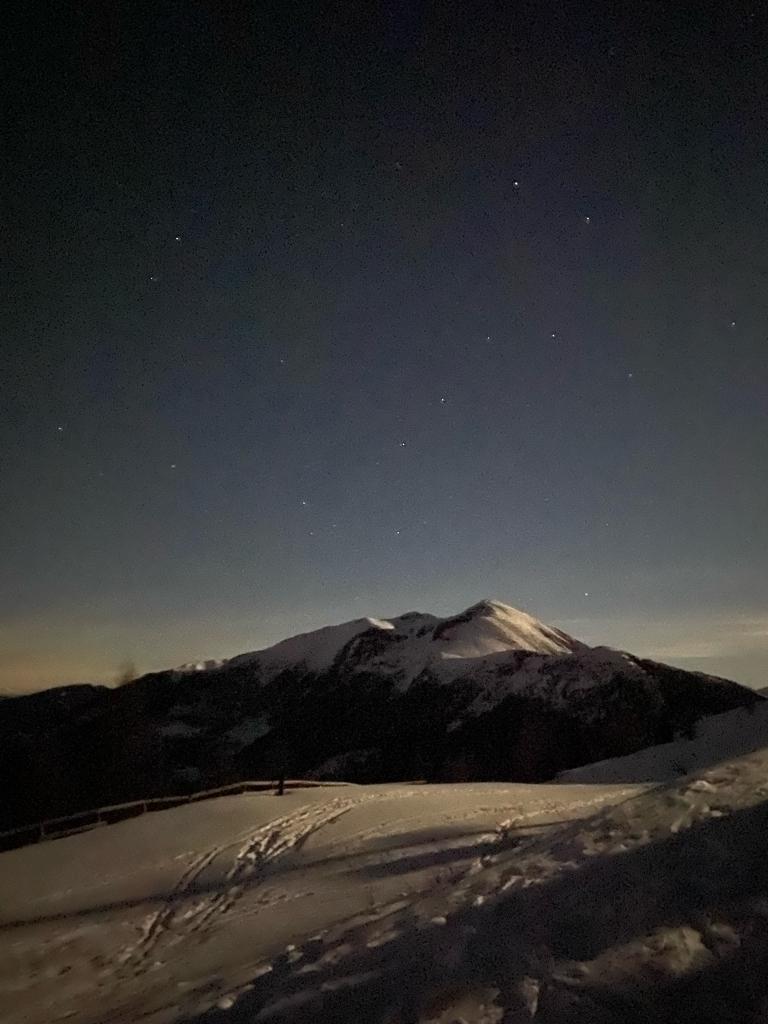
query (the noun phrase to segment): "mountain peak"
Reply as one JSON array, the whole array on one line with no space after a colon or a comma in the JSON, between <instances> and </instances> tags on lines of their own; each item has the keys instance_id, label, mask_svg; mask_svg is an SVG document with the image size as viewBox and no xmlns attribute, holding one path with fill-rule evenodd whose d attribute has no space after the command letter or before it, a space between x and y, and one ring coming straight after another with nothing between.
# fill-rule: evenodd
<instances>
[{"instance_id":1,"label":"mountain peak","mask_svg":"<svg viewBox=\"0 0 768 1024\"><path fill-rule=\"evenodd\" d=\"M546 625L527 613L495 599L486 598L472 605L462 613L444 620L434 631L433 639L448 642L449 646L443 657L454 658L479 657L507 650L526 650L542 654L564 654L583 649L584 645L562 632Z\"/></svg>"},{"instance_id":2,"label":"mountain peak","mask_svg":"<svg viewBox=\"0 0 768 1024\"><path fill-rule=\"evenodd\" d=\"M463 614L468 616L485 615L510 615L523 616L527 614L523 611L494 598L483 598L465 610Z\"/></svg>"}]
</instances>

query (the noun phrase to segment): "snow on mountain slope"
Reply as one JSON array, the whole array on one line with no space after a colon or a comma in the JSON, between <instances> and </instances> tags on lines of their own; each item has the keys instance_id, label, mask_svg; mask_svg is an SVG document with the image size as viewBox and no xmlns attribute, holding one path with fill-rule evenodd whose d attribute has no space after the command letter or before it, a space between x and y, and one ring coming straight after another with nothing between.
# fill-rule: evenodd
<instances>
[{"instance_id":1,"label":"snow on mountain slope","mask_svg":"<svg viewBox=\"0 0 768 1024\"><path fill-rule=\"evenodd\" d=\"M589 648L574 642L577 646L571 651L563 653L541 654L532 652L520 663L514 651L503 651L463 663L447 663L446 669L455 667L455 674L469 669L482 688L472 706L474 714L491 708L505 696L511 694L537 694L545 697L554 704L562 705L584 701L589 691L606 683L620 673L624 679L642 683L649 675L630 655L604 647Z\"/></svg>"},{"instance_id":2,"label":"snow on mountain slope","mask_svg":"<svg viewBox=\"0 0 768 1024\"><path fill-rule=\"evenodd\" d=\"M580 783L661 782L707 768L715 763L736 757L768 746L768 700L751 709L741 708L702 719L697 723L694 737L690 739L681 738L669 743L648 747L629 755L597 762L562 772L558 776L558 781Z\"/></svg>"},{"instance_id":3,"label":"snow on mountain slope","mask_svg":"<svg viewBox=\"0 0 768 1024\"><path fill-rule=\"evenodd\" d=\"M474 658L509 650L522 650L545 654L564 654L587 647L564 633L542 623L529 614L494 600L483 600L457 616L443 620L433 633L432 639L445 645L441 653L443 658Z\"/></svg>"},{"instance_id":4,"label":"snow on mountain slope","mask_svg":"<svg viewBox=\"0 0 768 1024\"><path fill-rule=\"evenodd\" d=\"M230 664L235 665L259 662L266 674L274 674L292 665L304 665L308 670L319 672L329 668L342 648L357 636L370 630L394 630L393 622L367 617L336 625L325 627L286 639L266 649L241 655L231 659Z\"/></svg>"},{"instance_id":5,"label":"snow on mountain slope","mask_svg":"<svg viewBox=\"0 0 768 1024\"><path fill-rule=\"evenodd\" d=\"M203 661L189 662L176 667L175 671L181 673L189 673L207 671L213 670L221 667L226 663L226 659L208 659Z\"/></svg>"},{"instance_id":6,"label":"snow on mountain slope","mask_svg":"<svg viewBox=\"0 0 768 1024\"><path fill-rule=\"evenodd\" d=\"M258 665L266 679L289 667L300 665L313 672L327 671L337 659L344 657L358 667L397 675L401 682L408 683L426 668L448 676L459 674L462 665L445 663L482 658L508 651L528 651L548 655L587 651L587 647L561 631L545 625L526 613L494 600L483 600L458 615L442 619L429 614L410 612L390 619L364 618L298 635L266 649L238 656L229 661L230 665Z\"/></svg>"}]
</instances>

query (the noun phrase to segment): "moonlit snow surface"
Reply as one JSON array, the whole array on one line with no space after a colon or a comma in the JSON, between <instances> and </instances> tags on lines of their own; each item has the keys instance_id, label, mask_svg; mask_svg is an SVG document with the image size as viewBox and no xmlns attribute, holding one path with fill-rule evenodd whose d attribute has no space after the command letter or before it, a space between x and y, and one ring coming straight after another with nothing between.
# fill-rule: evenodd
<instances>
[{"instance_id":1,"label":"moonlit snow surface","mask_svg":"<svg viewBox=\"0 0 768 1024\"><path fill-rule=\"evenodd\" d=\"M5 1008L5 1024L49 1024L53 1007L74 1022L114 1019L116 1010L162 1022L198 1012L280 957L289 943L300 946L316 934L329 950L367 923L380 937L415 901L432 892L450 891L450 879L467 872L478 857L495 849L500 824L510 818L538 832L545 823L590 813L607 800L621 799L636 789L479 784L432 786L402 784L370 787L351 786L292 791L281 797L252 794L218 799L151 814L69 838L0 854L0 912L3 926L0 959L0 998Z\"/></svg>"},{"instance_id":2,"label":"moonlit snow surface","mask_svg":"<svg viewBox=\"0 0 768 1024\"><path fill-rule=\"evenodd\" d=\"M223 798L149 815L58 841L5 853L0 858L1 953L0 992L7 1024L120 1020L224 1022L269 1021L473 1022L534 1019L547 1021L754 1020L758 1017L717 1015L718 997L755 1001L756 965L765 952L766 868L764 853L768 755L758 752L660 787L502 784L353 786Z\"/></svg>"}]
</instances>

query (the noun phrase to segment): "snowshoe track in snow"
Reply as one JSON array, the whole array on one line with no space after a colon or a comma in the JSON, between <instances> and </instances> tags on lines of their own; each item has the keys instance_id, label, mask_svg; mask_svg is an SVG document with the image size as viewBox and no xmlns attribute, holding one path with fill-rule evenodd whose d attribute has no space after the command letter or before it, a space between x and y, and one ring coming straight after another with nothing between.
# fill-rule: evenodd
<instances>
[{"instance_id":1,"label":"snowshoe track in snow","mask_svg":"<svg viewBox=\"0 0 768 1024\"><path fill-rule=\"evenodd\" d=\"M140 974L149 969L155 961L161 946L174 945L195 934L206 931L216 919L230 912L248 888L259 882L271 864L283 855L300 849L312 834L337 820L355 806L373 797L367 796L358 798L336 798L328 803L303 805L291 813L275 820L226 844L211 848L193 859L167 897L162 908L145 920L140 938L136 944L125 949L118 957L124 972ZM202 876L220 858L233 848L237 850L230 866L224 873L222 887L216 891L206 892ZM259 902L256 910L285 898L279 892L274 898Z\"/></svg>"},{"instance_id":2,"label":"snowshoe track in snow","mask_svg":"<svg viewBox=\"0 0 768 1024\"><path fill-rule=\"evenodd\" d=\"M327 802L305 804L288 814L267 823L253 831L244 832L227 843L210 848L193 858L169 894L165 897L163 907L145 919L138 942L124 949L116 958L122 975L142 975L155 964L161 949L174 946L197 934L205 934L216 920L232 911L247 889L251 892L261 881L272 864L284 855L301 849L310 836L359 805L375 801L402 799L414 795L418 790L404 789L391 793L367 793L354 797L337 797ZM284 900L296 898L298 894L278 891L253 900L246 912L249 916ZM236 853L229 867L213 881L208 892L203 877L218 859L234 849Z\"/></svg>"}]
</instances>

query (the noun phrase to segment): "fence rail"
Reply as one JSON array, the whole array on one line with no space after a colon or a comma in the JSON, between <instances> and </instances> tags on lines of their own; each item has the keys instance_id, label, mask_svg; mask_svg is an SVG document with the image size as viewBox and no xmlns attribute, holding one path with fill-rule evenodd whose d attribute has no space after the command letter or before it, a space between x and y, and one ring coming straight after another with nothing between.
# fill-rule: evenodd
<instances>
[{"instance_id":1,"label":"fence rail","mask_svg":"<svg viewBox=\"0 0 768 1024\"><path fill-rule=\"evenodd\" d=\"M183 795L158 797L132 801L47 820L0 833L0 852L57 839L152 812L227 795L237 795L250 792L266 792L277 789L276 782L256 781L243 781L225 786ZM345 782L321 782L313 780L285 780L284 790L329 786L342 787L352 785Z\"/></svg>"}]
</instances>

